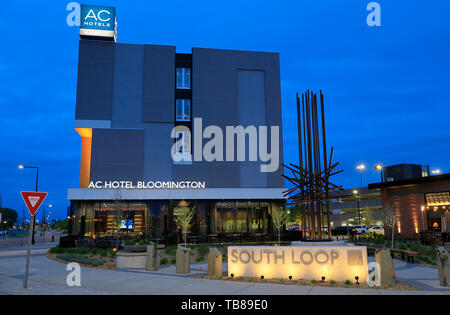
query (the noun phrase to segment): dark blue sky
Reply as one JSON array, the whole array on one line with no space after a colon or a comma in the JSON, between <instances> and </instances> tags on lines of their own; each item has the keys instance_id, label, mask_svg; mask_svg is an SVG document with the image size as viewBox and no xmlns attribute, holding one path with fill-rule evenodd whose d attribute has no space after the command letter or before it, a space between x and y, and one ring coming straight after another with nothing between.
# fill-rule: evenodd
<instances>
[{"instance_id":1,"label":"dark blue sky","mask_svg":"<svg viewBox=\"0 0 450 315\"><path fill-rule=\"evenodd\" d=\"M190 52L191 47L202 47L280 52L285 161L297 163L295 93L310 89L322 89L325 93L328 144L335 147L335 161L340 161L344 173L333 179L346 187L359 186L359 175L354 166L363 161L369 168L363 173L364 183L377 181L380 175L373 170L374 164L421 163L448 172L450 149L449 105L450 59L450 25L448 21L449 1L380 1L382 12L382 27L369 28L366 23L368 0L241 1L109 1L93 0L85 3L116 6L118 18L118 42L129 43L175 45L178 52ZM0 62L0 138L2 150L0 156L0 191L5 206L17 209L20 215L24 206L18 191L34 189L34 170L17 170L18 163L40 166L40 190L49 192L47 203L53 204L55 216L64 218L68 203L66 199L67 188L78 186L80 138L73 128L76 90L78 42L78 28L66 26L66 1L0 1L0 33L1 37Z\"/></svg>"}]
</instances>

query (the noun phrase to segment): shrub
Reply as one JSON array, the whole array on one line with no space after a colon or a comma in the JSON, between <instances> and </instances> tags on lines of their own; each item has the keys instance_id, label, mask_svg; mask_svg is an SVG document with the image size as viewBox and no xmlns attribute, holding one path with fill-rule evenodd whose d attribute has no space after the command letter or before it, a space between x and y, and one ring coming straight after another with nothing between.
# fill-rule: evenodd
<instances>
[{"instance_id":1,"label":"shrub","mask_svg":"<svg viewBox=\"0 0 450 315\"><path fill-rule=\"evenodd\" d=\"M50 249L50 253L57 254L65 253L64 252L65 249L63 248L59 248L61 247L58 246L54 247Z\"/></svg>"},{"instance_id":2,"label":"shrub","mask_svg":"<svg viewBox=\"0 0 450 315\"><path fill-rule=\"evenodd\" d=\"M176 264L176 259L171 259L171 264Z\"/></svg>"},{"instance_id":3,"label":"shrub","mask_svg":"<svg viewBox=\"0 0 450 315\"><path fill-rule=\"evenodd\" d=\"M209 249L208 246L204 245L199 245L197 248L197 252L198 252L200 256L206 256L204 255L208 254Z\"/></svg>"},{"instance_id":4,"label":"shrub","mask_svg":"<svg viewBox=\"0 0 450 315\"><path fill-rule=\"evenodd\" d=\"M167 258L163 258L160 260L160 264L163 265L167 264L169 262Z\"/></svg>"},{"instance_id":5,"label":"shrub","mask_svg":"<svg viewBox=\"0 0 450 315\"><path fill-rule=\"evenodd\" d=\"M59 259L69 262L76 262L82 264L96 266L102 265L104 263L103 262L97 259L84 256L80 254L58 254L56 257Z\"/></svg>"},{"instance_id":6,"label":"shrub","mask_svg":"<svg viewBox=\"0 0 450 315\"><path fill-rule=\"evenodd\" d=\"M169 246L165 248L165 253L171 256L175 256L176 254L177 247L174 244L173 246Z\"/></svg>"},{"instance_id":7,"label":"shrub","mask_svg":"<svg viewBox=\"0 0 450 315\"><path fill-rule=\"evenodd\" d=\"M202 262L204 258L202 257L197 257L196 260L196 262Z\"/></svg>"},{"instance_id":8,"label":"shrub","mask_svg":"<svg viewBox=\"0 0 450 315\"><path fill-rule=\"evenodd\" d=\"M330 280L330 284L333 284L331 285L336 284L336 281L334 280Z\"/></svg>"},{"instance_id":9,"label":"shrub","mask_svg":"<svg viewBox=\"0 0 450 315\"><path fill-rule=\"evenodd\" d=\"M349 280L345 280L344 283L346 285L350 285L353 283Z\"/></svg>"},{"instance_id":10,"label":"shrub","mask_svg":"<svg viewBox=\"0 0 450 315\"><path fill-rule=\"evenodd\" d=\"M316 284L317 282L317 281L313 279L314 280L311 280L312 285L313 284Z\"/></svg>"}]
</instances>

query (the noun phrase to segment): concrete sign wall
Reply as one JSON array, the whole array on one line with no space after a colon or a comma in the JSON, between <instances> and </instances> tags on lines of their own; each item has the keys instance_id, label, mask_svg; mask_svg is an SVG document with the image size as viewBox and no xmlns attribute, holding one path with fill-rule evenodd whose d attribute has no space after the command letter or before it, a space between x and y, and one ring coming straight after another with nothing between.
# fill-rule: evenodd
<instances>
[{"instance_id":1,"label":"concrete sign wall","mask_svg":"<svg viewBox=\"0 0 450 315\"><path fill-rule=\"evenodd\" d=\"M332 280L339 281L351 280L353 283L357 275L360 282L365 282L368 274L367 263L367 251L366 247L348 246L307 246L303 247L297 246L230 246L228 249L228 276L234 273L234 277L260 277L262 274L266 279L271 278L280 278L287 279L292 275L292 279L319 280L324 276L326 281Z\"/></svg>"}]
</instances>

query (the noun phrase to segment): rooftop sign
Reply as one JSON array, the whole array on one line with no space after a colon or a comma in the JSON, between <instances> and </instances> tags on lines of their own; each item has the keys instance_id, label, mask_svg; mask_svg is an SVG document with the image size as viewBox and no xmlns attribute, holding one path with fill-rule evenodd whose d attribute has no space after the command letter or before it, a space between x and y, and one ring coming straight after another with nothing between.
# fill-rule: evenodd
<instances>
[{"instance_id":1,"label":"rooftop sign","mask_svg":"<svg viewBox=\"0 0 450 315\"><path fill-rule=\"evenodd\" d=\"M81 5L80 28L80 37L83 38L104 38L104 39L116 41L117 35L117 23L115 9L114 7L95 6L89 5Z\"/></svg>"}]
</instances>

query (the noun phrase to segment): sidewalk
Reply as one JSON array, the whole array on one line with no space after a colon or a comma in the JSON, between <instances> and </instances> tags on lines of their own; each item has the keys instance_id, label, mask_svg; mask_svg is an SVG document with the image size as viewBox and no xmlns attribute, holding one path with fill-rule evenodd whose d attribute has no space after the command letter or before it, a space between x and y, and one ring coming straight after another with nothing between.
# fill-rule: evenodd
<instances>
[{"instance_id":1,"label":"sidewalk","mask_svg":"<svg viewBox=\"0 0 450 315\"><path fill-rule=\"evenodd\" d=\"M23 289L23 281L25 265L24 256L20 256L1 253L0 258L0 294L157 294L202 295L268 295L279 294L302 295L329 295L333 294L358 295L362 294L379 295L388 295L403 294L412 295L435 294L450 294L450 288L440 288L437 279L437 270L433 268L420 267L419 265L408 265L401 261L395 261L398 279L410 283L415 283L422 291L403 291L372 289L332 288L316 286L295 286L291 285L251 283L201 279L192 277L196 275L206 274L206 264L195 264L191 266L191 275L175 275L175 266L162 267L158 272L148 272L141 270L104 270L92 268L81 268L81 288L71 288L66 286L66 265L55 261L49 260L43 252L44 248L33 249L31 261L29 289Z\"/></svg>"}]
</instances>

